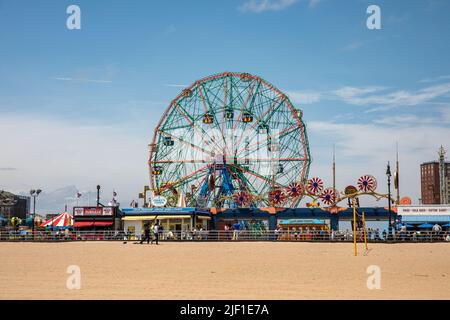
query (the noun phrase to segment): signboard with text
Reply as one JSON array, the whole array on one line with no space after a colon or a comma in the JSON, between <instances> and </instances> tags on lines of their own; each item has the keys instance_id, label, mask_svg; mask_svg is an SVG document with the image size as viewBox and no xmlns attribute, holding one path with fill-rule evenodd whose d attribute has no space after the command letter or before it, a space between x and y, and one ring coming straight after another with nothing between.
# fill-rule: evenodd
<instances>
[{"instance_id":1,"label":"signboard with text","mask_svg":"<svg viewBox=\"0 0 450 320\"><path fill-rule=\"evenodd\" d=\"M398 206L397 211L399 215L411 216L432 215L450 215L450 207L448 206L435 206L429 205L431 206Z\"/></svg>"},{"instance_id":2,"label":"signboard with text","mask_svg":"<svg viewBox=\"0 0 450 320\"><path fill-rule=\"evenodd\" d=\"M74 207L74 216L113 216L114 211L114 207Z\"/></svg>"}]
</instances>

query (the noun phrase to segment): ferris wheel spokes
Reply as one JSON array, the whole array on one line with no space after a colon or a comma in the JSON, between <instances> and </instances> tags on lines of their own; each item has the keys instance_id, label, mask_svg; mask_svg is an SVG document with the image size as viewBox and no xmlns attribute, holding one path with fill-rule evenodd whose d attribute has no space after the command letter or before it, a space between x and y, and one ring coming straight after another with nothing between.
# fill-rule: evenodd
<instances>
[{"instance_id":1,"label":"ferris wheel spokes","mask_svg":"<svg viewBox=\"0 0 450 320\"><path fill-rule=\"evenodd\" d=\"M305 130L300 118L292 116L293 107L287 96L261 78L243 73L226 72L198 80L174 99L156 128L150 155L150 166L158 169L150 171L152 187L168 186L181 192L189 192L189 197L206 197L199 203L206 206L211 204L232 205L238 199L241 203L254 201L253 205L261 206L275 202L264 199L270 192L278 205L285 197L280 190L275 194L274 188L282 189L293 181L304 181L310 161ZM286 201L299 202L291 197ZM245 194L231 196L233 192ZM161 193L172 194L165 189Z\"/></svg>"}]
</instances>

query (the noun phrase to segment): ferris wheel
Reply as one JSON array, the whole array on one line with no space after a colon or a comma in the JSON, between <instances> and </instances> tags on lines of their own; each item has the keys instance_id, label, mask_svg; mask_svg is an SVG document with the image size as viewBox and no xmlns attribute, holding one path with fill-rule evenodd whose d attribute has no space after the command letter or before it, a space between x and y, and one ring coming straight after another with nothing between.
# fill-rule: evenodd
<instances>
[{"instance_id":1,"label":"ferris wheel","mask_svg":"<svg viewBox=\"0 0 450 320\"><path fill-rule=\"evenodd\" d=\"M302 120L302 112L294 107L287 96L275 87L259 77L245 73L226 72L207 77L197 81L183 91L173 100L156 127L150 149L149 167L151 188L155 194L166 196L171 202L180 193L184 194L188 205L204 207L260 207L284 204L292 207L297 206L301 199L301 194L292 193L292 185L303 186L306 182L311 159L305 126Z\"/></svg>"}]
</instances>

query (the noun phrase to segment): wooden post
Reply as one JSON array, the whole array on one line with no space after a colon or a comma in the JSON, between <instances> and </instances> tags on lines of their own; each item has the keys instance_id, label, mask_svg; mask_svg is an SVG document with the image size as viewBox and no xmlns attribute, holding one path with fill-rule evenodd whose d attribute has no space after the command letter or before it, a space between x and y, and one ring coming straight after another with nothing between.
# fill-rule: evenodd
<instances>
[{"instance_id":1,"label":"wooden post","mask_svg":"<svg viewBox=\"0 0 450 320\"><path fill-rule=\"evenodd\" d=\"M363 210L362 214L362 218L363 226L364 235L365 249L368 250L367 235L366 228L365 219L365 215Z\"/></svg>"}]
</instances>

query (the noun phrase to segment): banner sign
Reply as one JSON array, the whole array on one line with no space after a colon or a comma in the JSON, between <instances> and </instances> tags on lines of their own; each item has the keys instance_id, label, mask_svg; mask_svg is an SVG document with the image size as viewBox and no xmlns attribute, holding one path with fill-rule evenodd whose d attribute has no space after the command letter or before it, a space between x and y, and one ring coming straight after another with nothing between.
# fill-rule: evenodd
<instances>
[{"instance_id":1,"label":"banner sign","mask_svg":"<svg viewBox=\"0 0 450 320\"><path fill-rule=\"evenodd\" d=\"M153 198L151 202L156 207L162 207L166 205L167 203L167 199L163 196L156 196L154 197Z\"/></svg>"},{"instance_id":2,"label":"banner sign","mask_svg":"<svg viewBox=\"0 0 450 320\"><path fill-rule=\"evenodd\" d=\"M74 216L112 216L113 214L114 207L74 207Z\"/></svg>"},{"instance_id":3,"label":"banner sign","mask_svg":"<svg viewBox=\"0 0 450 320\"><path fill-rule=\"evenodd\" d=\"M450 207L448 206L398 206L397 211L398 215L411 216L432 215L450 215Z\"/></svg>"}]
</instances>

